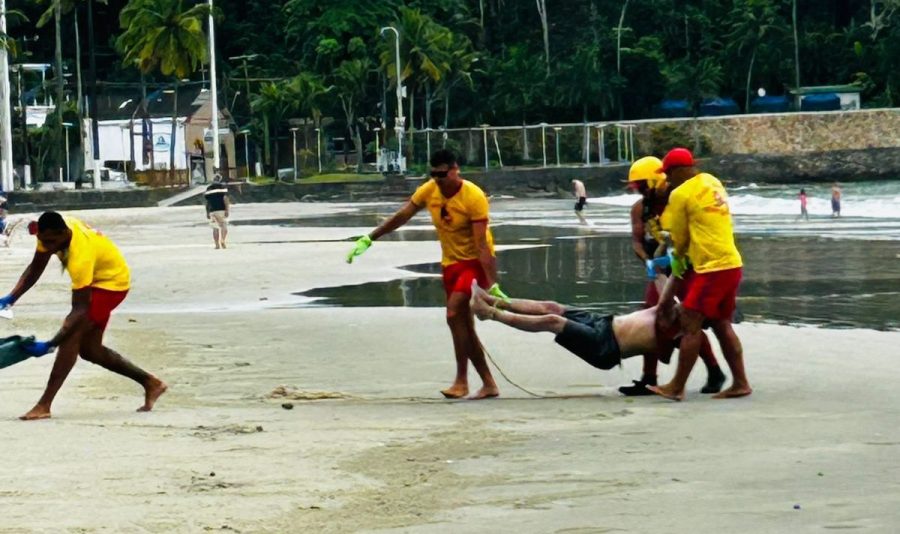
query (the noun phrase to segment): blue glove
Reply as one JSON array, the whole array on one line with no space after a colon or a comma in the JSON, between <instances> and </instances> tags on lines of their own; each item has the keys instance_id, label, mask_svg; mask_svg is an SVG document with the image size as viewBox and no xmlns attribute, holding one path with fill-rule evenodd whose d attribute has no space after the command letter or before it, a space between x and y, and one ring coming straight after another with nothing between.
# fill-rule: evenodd
<instances>
[{"instance_id":1,"label":"blue glove","mask_svg":"<svg viewBox=\"0 0 900 534\"><path fill-rule=\"evenodd\" d=\"M32 342L21 344L21 348L24 352L33 357L39 357L47 354L55 350L56 347L49 341L34 341Z\"/></svg>"},{"instance_id":2,"label":"blue glove","mask_svg":"<svg viewBox=\"0 0 900 534\"><path fill-rule=\"evenodd\" d=\"M0 297L0 309L4 309L10 307L14 304L16 299L10 294L6 295L7 296Z\"/></svg>"},{"instance_id":3,"label":"blue glove","mask_svg":"<svg viewBox=\"0 0 900 534\"><path fill-rule=\"evenodd\" d=\"M646 262L647 272L648 279L652 280L656 278L658 270L663 270L671 265L671 257L667 255L650 260L649 258Z\"/></svg>"}]
</instances>

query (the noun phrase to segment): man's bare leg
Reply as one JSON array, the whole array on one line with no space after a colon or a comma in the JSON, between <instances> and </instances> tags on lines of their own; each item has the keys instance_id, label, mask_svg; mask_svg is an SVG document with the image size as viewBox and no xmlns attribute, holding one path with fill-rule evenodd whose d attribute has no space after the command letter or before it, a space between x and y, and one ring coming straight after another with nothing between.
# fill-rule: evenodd
<instances>
[{"instance_id":1,"label":"man's bare leg","mask_svg":"<svg viewBox=\"0 0 900 534\"><path fill-rule=\"evenodd\" d=\"M482 307L479 303L478 309L485 313L489 313L488 308L493 307L499 309L507 310L517 314L530 315L561 315L566 311L566 307L558 303L551 301L540 301L514 298L507 301L496 298L485 291L476 284L478 283L473 283L472 292L472 298L469 302L473 312L482 320L490 318L486 316L480 316L474 305L477 300L487 305Z\"/></svg>"},{"instance_id":2,"label":"man's bare leg","mask_svg":"<svg viewBox=\"0 0 900 534\"><path fill-rule=\"evenodd\" d=\"M647 386L650 390L659 395L672 400L681 401L685 396L685 386L687 381L699 355L704 334L701 329L704 317L696 311L680 308L680 320L681 326L685 332L680 341L678 364L675 375L667 384L659 386Z\"/></svg>"},{"instance_id":3,"label":"man's bare leg","mask_svg":"<svg viewBox=\"0 0 900 534\"><path fill-rule=\"evenodd\" d=\"M726 377L720 367L713 351L707 335L703 332L703 336L699 355L705 366L707 371L707 381L701 390L701 393L706 394L718 393L724 384Z\"/></svg>"},{"instance_id":4,"label":"man's bare leg","mask_svg":"<svg viewBox=\"0 0 900 534\"><path fill-rule=\"evenodd\" d=\"M747 378L743 360L742 344L733 329L730 320L720 320L713 323L713 330L719 342L726 360L732 373L732 384L729 388L714 396L715 399L736 398L752 394L752 389Z\"/></svg>"},{"instance_id":5,"label":"man's bare leg","mask_svg":"<svg viewBox=\"0 0 900 534\"><path fill-rule=\"evenodd\" d=\"M465 299L465 295L460 293L452 293L448 298L446 316L447 323L450 329L453 342L456 365L456 376L451 386L441 391L444 397L453 399L465 397L469 392L467 379L468 365L468 354L471 344L468 339L465 315L468 313L468 308L463 306Z\"/></svg>"},{"instance_id":6,"label":"man's bare leg","mask_svg":"<svg viewBox=\"0 0 900 534\"><path fill-rule=\"evenodd\" d=\"M219 230L217 227L213 229L213 234L215 246L216 250L221 248L220 243L220 235Z\"/></svg>"},{"instance_id":7,"label":"man's bare leg","mask_svg":"<svg viewBox=\"0 0 900 534\"><path fill-rule=\"evenodd\" d=\"M549 302L529 301L521 299L514 299L509 303L504 303L504 306L508 306L510 311L491 306L488 299L483 297L483 293L474 293L471 302L472 309L481 320L493 320L523 331L532 332L550 332L558 334L562 332L567 320L559 314L549 313L539 315L523 313L519 310L526 309L532 311L539 309L546 311L556 306L558 310L564 311L563 307L556 303Z\"/></svg>"},{"instance_id":8,"label":"man's bare leg","mask_svg":"<svg viewBox=\"0 0 900 534\"><path fill-rule=\"evenodd\" d=\"M71 337L61 344L58 348L55 361L45 390L38 402L32 409L20 417L21 420L34 420L50 418L52 402L77 360L79 343L82 335L82 331L76 331Z\"/></svg>"},{"instance_id":9,"label":"man's bare leg","mask_svg":"<svg viewBox=\"0 0 900 534\"><path fill-rule=\"evenodd\" d=\"M467 308L465 316L467 319L467 337L469 341L469 347L468 351L469 357L473 365L482 381L482 387L469 399L477 400L499 396L499 389L493 377L486 360L483 347L475 329L474 318L471 312L468 308L468 299L466 303Z\"/></svg>"},{"instance_id":10,"label":"man's bare leg","mask_svg":"<svg viewBox=\"0 0 900 534\"><path fill-rule=\"evenodd\" d=\"M102 345L103 330L92 324L81 338L80 353L82 358L115 373L133 380L144 388L145 398L144 404L137 411L142 412L151 411L159 397L167 391L167 385L155 376L138 367L115 351Z\"/></svg>"},{"instance_id":11,"label":"man's bare leg","mask_svg":"<svg viewBox=\"0 0 900 534\"><path fill-rule=\"evenodd\" d=\"M226 241L228 233L227 226L222 226L221 228L220 226L221 244L222 248L227 248L226 243Z\"/></svg>"}]
</instances>

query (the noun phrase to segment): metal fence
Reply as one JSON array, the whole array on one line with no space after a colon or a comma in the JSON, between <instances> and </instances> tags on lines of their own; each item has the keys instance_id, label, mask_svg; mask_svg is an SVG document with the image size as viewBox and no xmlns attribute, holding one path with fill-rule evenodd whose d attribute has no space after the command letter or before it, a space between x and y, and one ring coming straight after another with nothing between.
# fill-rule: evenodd
<instances>
[{"instance_id":1,"label":"metal fence","mask_svg":"<svg viewBox=\"0 0 900 534\"><path fill-rule=\"evenodd\" d=\"M413 165L426 165L432 153L441 148L451 149L459 155L462 164L473 166L481 166L485 169L522 166L534 166L543 167L581 165L599 165L634 161L634 123L606 123L575 123L553 124L544 123L519 126L492 126L486 125L470 128L433 129L413 130L405 134L405 149L409 162Z\"/></svg>"}]
</instances>

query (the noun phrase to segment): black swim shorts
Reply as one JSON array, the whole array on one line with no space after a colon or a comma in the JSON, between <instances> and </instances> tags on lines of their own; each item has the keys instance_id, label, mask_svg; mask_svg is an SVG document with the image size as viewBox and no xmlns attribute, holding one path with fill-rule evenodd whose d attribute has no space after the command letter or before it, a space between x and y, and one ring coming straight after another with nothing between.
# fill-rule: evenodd
<instances>
[{"instance_id":1,"label":"black swim shorts","mask_svg":"<svg viewBox=\"0 0 900 534\"><path fill-rule=\"evenodd\" d=\"M576 212L581 212L583 209L586 203L586 197L579 197L577 202L575 204L574 208Z\"/></svg>"},{"instance_id":2,"label":"black swim shorts","mask_svg":"<svg viewBox=\"0 0 900 534\"><path fill-rule=\"evenodd\" d=\"M567 320L562 332L555 337L556 342L594 367L605 370L611 369L621 363L621 353L613 331L613 316L585 310L571 309L562 314Z\"/></svg>"}]
</instances>

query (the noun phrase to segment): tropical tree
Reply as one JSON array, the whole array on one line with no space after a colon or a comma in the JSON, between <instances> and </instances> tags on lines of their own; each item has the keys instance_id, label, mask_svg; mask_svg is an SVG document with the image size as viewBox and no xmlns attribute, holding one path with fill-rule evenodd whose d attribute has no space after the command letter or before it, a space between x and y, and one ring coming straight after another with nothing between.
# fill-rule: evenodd
<instances>
[{"instance_id":1,"label":"tropical tree","mask_svg":"<svg viewBox=\"0 0 900 534\"><path fill-rule=\"evenodd\" d=\"M120 14L120 26L124 30L117 40L117 44L123 53L123 64L137 67L143 75L158 71L163 75L173 79L174 93L170 145L170 172L174 177L175 167L175 145L177 125L179 81L193 74L208 59L206 35L203 30L203 24L210 11L207 4L189 5L183 0L131 0ZM212 110L212 116L217 118L218 110Z\"/></svg>"},{"instance_id":2,"label":"tropical tree","mask_svg":"<svg viewBox=\"0 0 900 534\"><path fill-rule=\"evenodd\" d=\"M373 71L373 65L367 58L343 61L334 72L334 86L337 92L346 121L349 136L353 140L355 149L357 153L357 172L361 172L363 163L363 148L359 124L357 120L357 108L364 97Z\"/></svg>"},{"instance_id":3,"label":"tropical tree","mask_svg":"<svg viewBox=\"0 0 900 534\"><path fill-rule=\"evenodd\" d=\"M473 70L480 57L474 49L470 40L465 35L453 34L450 49L448 53L448 69L437 87L435 94L437 98L444 98L444 115L443 126L446 130L449 126L449 121L451 93L454 89L464 87L470 90L474 88Z\"/></svg>"},{"instance_id":4,"label":"tropical tree","mask_svg":"<svg viewBox=\"0 0 900 534\"><path fill-rule=\"evenodd\" d=\"M731 14L732 22L727 37L732 47L736 49L736 55L740 55L748 51L750 56L745 88L745 111L749 110L752 77L757 55L761 48L769 44L774 39L780 39L786 32L786 26L778 11L778 0L745 0L737 3Z\"/></svg>"}]
</instances>

